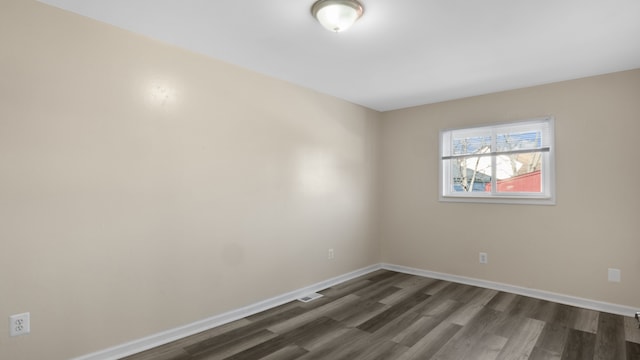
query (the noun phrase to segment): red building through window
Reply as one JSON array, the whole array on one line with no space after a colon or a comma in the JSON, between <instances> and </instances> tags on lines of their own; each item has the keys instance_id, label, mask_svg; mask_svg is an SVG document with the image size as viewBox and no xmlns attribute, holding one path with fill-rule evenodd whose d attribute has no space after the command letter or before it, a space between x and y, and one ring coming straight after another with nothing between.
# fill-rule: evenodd
<instances>
[{"instance_id":1,"label":"red building through window","mask_svg":"<svg viewBox=\"0 0 640 360\"><path fill-rule=\"evenodd\" d=\"M540 170L496 181L497 185L497 192L541 192L541 175ZM492 187L490 182L485 185L485 191L490 192Z\"/></svg>"}]
</instances>

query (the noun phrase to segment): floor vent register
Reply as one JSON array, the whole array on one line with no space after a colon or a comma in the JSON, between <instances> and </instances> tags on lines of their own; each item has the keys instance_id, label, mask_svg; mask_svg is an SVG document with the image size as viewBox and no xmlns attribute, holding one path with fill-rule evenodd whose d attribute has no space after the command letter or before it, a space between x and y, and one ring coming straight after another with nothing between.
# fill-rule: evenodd
<instances>
[{"instance_id":1,"label":"floor vent register","mask_svg":"<svg viewBox=\"0 0 640 360\"><path fill-rule=\"evenodd\" d=\"M315 300L323 296L322 294L316 293L312 293L299 298L296 300L306 303Z\"/></svg>"}]
</instances>

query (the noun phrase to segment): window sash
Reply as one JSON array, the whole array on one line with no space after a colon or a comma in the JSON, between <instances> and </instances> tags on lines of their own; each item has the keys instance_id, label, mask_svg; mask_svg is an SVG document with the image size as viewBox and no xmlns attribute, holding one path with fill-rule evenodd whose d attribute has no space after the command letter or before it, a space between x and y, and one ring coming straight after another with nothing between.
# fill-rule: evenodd
<instances>
[{"instance_id":1,"label":"window sash","mask_svg":"<svg viewBox=\"0 0 640 360\"><path fill-rule=\"evenodd\" d=\"M440 161L441 183L440 198L444 201L459 201L455 199L482 199L488 202L501 202L501 199L511 200L515 203L527 203L531 200L535 203L555 204L553 148L553 117L547 117L519 122L463 129L447 130L441 131L440 140ZM456 190L456 184L460 188L462 173L458 177L454 178L456 172L453 168L456 164L456 160L465 159L480 159L488 157L491 162L490 188L487 192L480 189L481 185L466 183L467 191ZM524 172L505 178L498 179L497 159L502 156L518 155L526 153L540 153L540 165L538 170ZM505 182L518 176L534 173L539 170L540 191L505 191ZM471 167L465 167L462 171L467 173L479 170ZM488 184L486 177L490 172L483 172L484 184ZM530 185L528 189L535 188L539 185ZM482 139L474 143L475 137ZM483 160L488 171L487 160ZM465 142L464 146L455 146Z\"/></svg>"}]
</instances>

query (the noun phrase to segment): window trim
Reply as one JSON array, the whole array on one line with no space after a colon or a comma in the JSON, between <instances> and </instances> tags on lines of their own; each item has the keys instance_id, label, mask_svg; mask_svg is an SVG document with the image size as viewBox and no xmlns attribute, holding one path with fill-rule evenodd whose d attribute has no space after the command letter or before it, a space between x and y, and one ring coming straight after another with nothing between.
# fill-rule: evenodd
<instances>
[{"instance_id":1,"label":"window trim","mask_svg":"<svg viewBox=\"0 0 640 360\"><path fill-rule=\"evenodd\" d=\"M444 129L439 132L439 150L438 154L439 174L439 201L446 202L479 203L514 204L545 205L556 205L556 192L555 141L555 119L552 115L530 119L464 127ZM509 193L464 192L453 194L446 191L450 185L450 170L445 169L445 163L449 160L465 156L451 155L444 156L444 139L446 134L458 130L492 129L512 125L516 126L529 123L538 124L548 122L548 139L542 147L536 150L546 152L546 160L543 164L542 179L544 185L548 187L549 192L544 194L536 193L519 193L515 194ZM492 154L482 155L494 157L506 153L531 152L531 150L518 150L511 152L496 152Z\"/></svg>"}]
</instances>

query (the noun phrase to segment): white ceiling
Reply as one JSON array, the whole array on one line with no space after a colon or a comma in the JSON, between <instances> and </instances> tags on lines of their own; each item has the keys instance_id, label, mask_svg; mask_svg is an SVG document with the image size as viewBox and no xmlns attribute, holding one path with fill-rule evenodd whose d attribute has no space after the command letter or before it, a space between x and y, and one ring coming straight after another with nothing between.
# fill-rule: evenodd
<instances>
[{"instance_id":1,"label":"white ceiling","mask_svg":"<svg viewBox=\"0 0 640 360\"><path fill-rule=\"evenodd\" d=\"M380 111L389 110L629 69L640 68L640 0L361 0L365 8L364 16L348 31L334 34L321 27L309 13L314 0L40 0L46 3L172 44Z\"/></svg>"}]
</instances>

